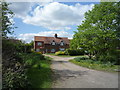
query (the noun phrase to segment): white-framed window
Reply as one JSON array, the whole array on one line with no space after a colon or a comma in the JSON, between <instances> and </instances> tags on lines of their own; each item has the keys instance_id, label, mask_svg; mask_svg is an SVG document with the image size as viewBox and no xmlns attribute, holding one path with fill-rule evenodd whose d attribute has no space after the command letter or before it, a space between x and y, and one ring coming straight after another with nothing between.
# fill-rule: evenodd
<instances>
[{"instance_id":1,"label":"white-framed window","mask_svg":"<svg viewBox=\"0 0 120 90\"><path fill-rule=\"evenodd\" d=\"M41 49L36 49L36 52L39 52L40 50Z\"/></svg>"},{"instance_id":2,"label":"white-framed window","mask_svg":"<svg viewBox=\"0 0 120 90\"><path fill-rule=\"evenodd\" d=\"M51 52L55 52L55 49L51 49Z\"/></svg>"},{"instance_id":3,"label":"white-framed window","mask_svg":"<svg viewBox=\"0 0 120 90\"><path fill-rule=\"evenodd\" d=\"M62 47L64 44L64 42L62 40L60 44Z\"/></svg>"},{"instance_id":4,"label":"white-framed window","mask_svg":"<svg viewBox=\"0 0 120 90\"><path fill-rule=\"evenodd\" d=\"M60 51L64 51L66 49L64 48L60 48Z\"/></svg>"},{"instance_id":5,"label":"white-framed window","mask_svg":"<svg viewBox=\"0 0 120 90\"><path fill-rule=\"evenodd\" d=\"M54 40L53 39L52 45L55 45L56 44Z\"/></svg>"},{"instance_id":6,"label":"white-framed window","mask_svg":"<svg viewBox=\"0 0 120 90\"><path fill-rule=\"evenodd\" d=\"M37 45L40 46L43 44L40 42L38 42Z\"/></svg>"}]
</instances>

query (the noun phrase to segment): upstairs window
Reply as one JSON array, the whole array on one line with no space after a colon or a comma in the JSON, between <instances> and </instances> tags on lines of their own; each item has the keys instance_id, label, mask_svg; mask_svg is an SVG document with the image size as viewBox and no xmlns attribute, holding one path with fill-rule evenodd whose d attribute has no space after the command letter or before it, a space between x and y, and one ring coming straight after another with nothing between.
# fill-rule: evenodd
<instances>
[{"instance_id":1,"label":"upstairs window","mask_svg":"<svg viewBox=\"0 0 120 90\"><path fill-rule=\"evenodd\" d=\"M43 44L40 42L38 42L37 45L40 46Z\"/></svg>"},{"instance_id":2,"label":"upstairs window","mask_svg":"<svg viewBox=\"0 0 120 90\"><path fill-rule=\"evenodd\" d=\"M53 39L52 45L55 45L56 44L54 40Z\"/></svg>"},{"instance_id":3,"label":"upstairs window","mask_svg":"<svg viewBox=\"0 0 120 90\"><path fill-rule=\"evenodd\" d=\"M60 44L62 47L64 44L64 42L62 40Z\"/></svg>"}]
</instances>

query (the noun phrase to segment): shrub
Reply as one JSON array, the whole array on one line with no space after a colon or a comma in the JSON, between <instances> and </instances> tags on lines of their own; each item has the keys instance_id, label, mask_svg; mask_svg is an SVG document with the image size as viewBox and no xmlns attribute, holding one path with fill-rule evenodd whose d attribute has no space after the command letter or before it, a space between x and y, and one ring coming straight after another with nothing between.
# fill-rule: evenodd
<instances>
[{"instance_id":1,"label":"shrub","mask_svg":"<svg viewBox=\"0 0 120 90\"><path fill-rule=\"evenodd\" d=\"M43 54L40 52L35 52L37 54L41 54L39 55Z\"/></svg>"},{"instance_id":2,"label":"shrub","mask_svg":"<svg viewBox=\"0 0 120 90\"><path fill-rule=\"evenodd\" d=\"M100 55L99 59L97 59L103 62L107 62L116 63L116 62L118 58L114 55Z\"/></svg>"},{"instance_id":3,"label":"shrub","mask_svg":"<svg viewBox=\"0 0 120 90\"><path fill-rule=\"evenodd\" d=\"M54 54L56 55L65 55L65 52L63 51L59 51Z\"/></svg>"},{"instance_id":4,"label":"shrub","mask_svg":"<svg viewBox=\"0 0 120 90\"><path fill-rule=\"evenodd\" d=\"M2 81L2 85L3 89L6 88L11 88L9 89L18 88L28 88L28 85L30 88L30 84L27 78L26 74L26 70L23 59L21 56L23 56L20 54L24 52L22 50L24 49L22 45L25 45L20 41L15 39L3 38L2 39L2 47L3 45L2 50L2 76L3 74Z\"/></svg>"},{"instance_id":5,"label":"shrub","mask_svg":"<svg viewBox=\"0 0 120 90\"><path fill-rule=\"evenodd\" d=\"M24 62L26 67L30 67L35 64L37 64L35 63L41 60L45 60L45 57L41 54L37 52L33 52L35 53L23 54L22 55L23 60L24 58Z\"/></svg>"},{"instance_id":6,"label":"shrub","mask_svg":"<svg viewBox=\"0 0 120 90\"><path fill-rule=\"evenodd\" d=\"M5 89L10 88L8 89L21 88L30 88L31 87L31 83L27 80L29 79L27 78L25 69L23 69L23 66L18 66L20 67L15 67L15 69L10 69L12 68L7 69L3 75L3 88Z\"/></svg>"},{"instance_id":7,"label":"shrub","mask_svg":"<svg viewBox=\"0 0 120 90\"><path fill-rule=\"evenodd\" d=\"M82 60L88 60L88 57L78 57L74 58L75 60L76 61L80 62Z\"/></svg>"},{"instance_id":8,"label":"shrub","mask_svg":"<svg viewBox=\"0 0 120 90\"><path fill-rule=\"evenodd\" d=\"M68 49L64 52L67 52L65 53L72 56L77 55L84 55L86 53L82 50L72 50Z\"/></svg>"}]
</instances>

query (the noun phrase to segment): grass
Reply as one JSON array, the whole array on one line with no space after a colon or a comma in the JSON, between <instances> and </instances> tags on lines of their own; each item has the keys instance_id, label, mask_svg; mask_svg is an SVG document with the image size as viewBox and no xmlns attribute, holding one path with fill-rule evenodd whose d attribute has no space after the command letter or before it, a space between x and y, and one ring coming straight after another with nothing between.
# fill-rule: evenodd
<instances>
[{"instance_id":1,"label":"grass","mask_svg":"<svg viewBox=\"0 0 120 90\"><path fill-rule=\"evenodd\" d=\"M52 82L52 77L51 79L52 72L50 68L51 62L51 58L47 57L43 58L40 58L38 54L36 56L35 53L33 57L32 55L34 54L29 54L28 56L27 54L26 61L28 65L29 65L29 67L27 71L28 80L29 80L32 86L30 87L35 88L51 88ZM32 61L33 62L34 60L34 63L31 63L28 64L29 61L31 62Z\"/></svg>"},{"instance_id":2,"label":"grass","mask_svg":"<svg viewBox=\"0 0 120 90\"><path fill-rule=\"evenodd\" d=\"M41 62L37 62L41 65L39 68L38 64L33 65L28 71L28 77L31 83L32 83L32 87L35 88L50 88L51 86L51 81L52 83L51 77L51 73L52 75L50 68L50 62L46 61L39 61Z\"/></svg>"},{"instance_id":3,"label":"grass","mask_svg":"<svg viewBox=\"0 0 120 90\"><path fill-rule=\"evenodd\" d=\"M47 53L45 54L55 56L66 57L80 57L81 55L74 56L66 55L55 55L55 53ZM83 56L83 55L82 54L82 56Z\"/></svg>"},{"instance_id":4,"label":"grass","mask_svg":"<svg viewBox=\"0 0 120 90\"><path fill-rule=\"evenodd\" d=\"M114 65L110 63L103 63L99 61L95 61L91 60L87 59L89 60L80 60L76 58L75 59L69 60L71 62L80 66L86 67L90 69L93 69L103 71L112 72L116 72L114 71L118 69L118 65Z\"/></svg>"}]
</instances>

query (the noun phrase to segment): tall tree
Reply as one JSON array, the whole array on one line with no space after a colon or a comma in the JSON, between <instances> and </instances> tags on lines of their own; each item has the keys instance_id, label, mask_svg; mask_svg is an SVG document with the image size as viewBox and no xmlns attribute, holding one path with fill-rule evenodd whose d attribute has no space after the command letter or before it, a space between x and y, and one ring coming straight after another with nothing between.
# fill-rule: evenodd
<instances>
[{"instance_id":1,"label":"tall tree","mask_svg":"<svg viewBox=\"0 0 120 90\"><path fill-rule=\"evenodd\" d=\"M8 7L9 4L5 2L0 2L0 6L2 6L2 11L1 9L2 15L2 17L0 17L0 21L2 21L2 36L5 37L6 37L8 33L11 34L13 33L12 29L16 28L14 27L12 22L11 21L12 17L13 19L14 14Z\"/></svg>"},{"instance_id":2,"label":"tall tree","mask_svg":"<svg viewBox=\"0 0 120 90\"><path fill-rule=\"evenodd\" d=\"M85 13L85 19L82 24L78 26L78 30L74 35L73 40L71 42L71 48L76 48L76 49L81 47L91 54L95 55L96 57L96 58L101 55L104 55L109 54L113 51L116 50L117 47L119 47L119 43L120 37L119 38L120 32L120 14L120 2L102 2L99 4L95 5L93 9L92 10Z\"/></svg>"}]
</instances>

